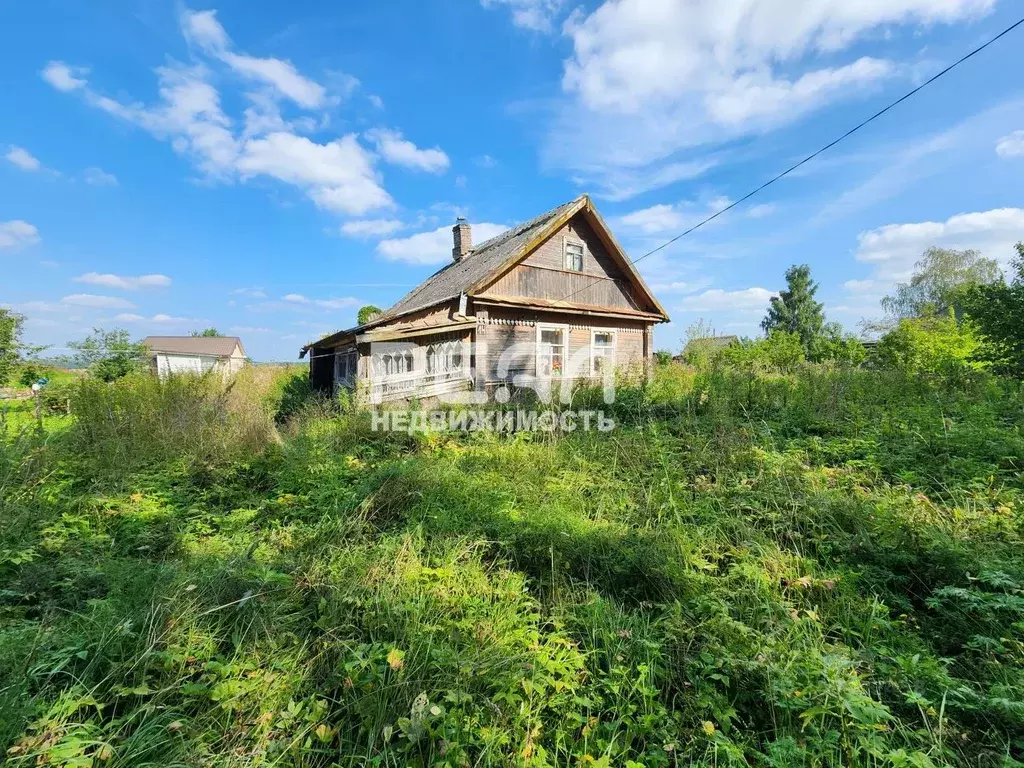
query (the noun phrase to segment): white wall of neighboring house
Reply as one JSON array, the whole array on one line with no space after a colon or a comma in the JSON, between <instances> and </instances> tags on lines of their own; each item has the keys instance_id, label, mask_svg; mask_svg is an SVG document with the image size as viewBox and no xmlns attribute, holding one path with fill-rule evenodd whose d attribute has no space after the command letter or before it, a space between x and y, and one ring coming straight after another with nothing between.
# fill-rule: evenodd
<instances>
[{"instance_id":1,"label":"white wall of neighboring house","mask_svg":"<svg viewBox=\"0 0 1024 768\"><path fill-rule=\"evenodd\" d=\"M173 374L202 374L212 370L217 370L226 378L233 376L240 371L247 361L237 346L231 356L220 357L161 352L154 352L157 374L161 379Z\"/></svg>"}]
</instances>

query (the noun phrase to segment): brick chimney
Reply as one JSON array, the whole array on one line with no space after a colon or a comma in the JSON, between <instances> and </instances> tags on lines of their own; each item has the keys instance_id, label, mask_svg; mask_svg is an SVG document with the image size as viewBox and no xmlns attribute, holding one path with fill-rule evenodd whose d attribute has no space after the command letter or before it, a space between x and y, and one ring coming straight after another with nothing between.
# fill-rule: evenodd
<instances>
[{"instance_id":1,"label":"brick chimney","mask_svg":"<svg viewBox=\"0 0 1024 768\"><path fill-rule=\"evenodd\" d=\"M472 244L471 227L467 220L462 217L458 217L455 225L452 230L453 232L453 242L454 246L452 250L453 259L457 262L460 261L468 255L472 249Z\"/></svg>"}]
</instances>

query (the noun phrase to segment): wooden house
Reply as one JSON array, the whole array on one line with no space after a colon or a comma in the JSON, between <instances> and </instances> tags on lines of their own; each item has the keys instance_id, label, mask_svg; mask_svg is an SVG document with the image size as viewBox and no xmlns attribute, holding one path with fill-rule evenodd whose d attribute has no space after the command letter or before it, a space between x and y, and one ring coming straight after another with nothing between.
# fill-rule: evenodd
<instances>
[{"instance_id":1,"label":"wooden house","mask_svg":"<svg viewBox=\"0 0 1024 768\"><path fill-rule=\"evenodd\" d=\"M335 333L303 348L302 356L309 354L311 383L325 392L349 387L371 402L434 397L461 390L488 392L503 384L528 385L556 380L597 378L612 368L632 367L647 370L653 358L653 326L669 318L643 280L586 194L473 247L470 224L461 218L453 228L453 260L416 287L389 309L363 325Z\"/></svg>"}]
</instances>

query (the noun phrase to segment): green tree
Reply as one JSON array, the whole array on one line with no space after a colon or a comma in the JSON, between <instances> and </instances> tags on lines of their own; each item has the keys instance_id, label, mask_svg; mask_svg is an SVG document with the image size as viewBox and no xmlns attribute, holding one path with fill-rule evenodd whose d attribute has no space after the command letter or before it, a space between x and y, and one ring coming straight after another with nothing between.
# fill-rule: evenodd
<instances>
[{"instance_id":1,"label":"green tree","mask_svg":"<svg viewBox=\"0 0 1024 768\"><path fill-rule=\"evenodd\" d=\"M932 247L928 249L915 264L915 271L908 283L898 283L893 294L882 299L881 304L886 313L895 319L932 316L945 317L951 308L960 317L962 313L962 303L967 292L973 287L992 283L1000 279L1000 270L996 260L982 257L977 250L953 250Z\"/></svg>"},{"instance_id":2,"label":"green tree","mask_svg":"<svg viewBox=\"0 0 1024 768\"><path fill-rule=\"evenodd\" d=\"M23 328L24 316L7 309L0 308L0 386L6 386L15 368L21 357L21 339Z\"/></svg>"},{"instance_id":3,"label":"green tree","mask_svg":"<svg viewBox=\"0 0 1024 768\"><path fill-rule=\"evenodd\" d=\"M193 330L190 335L193 337L219 337L223 335L214 327L209 327L202 330Z\"/></svg>"},{"instance_id":4,"label":"green tree","mask_svg":"<svg viewBox=\"0 0 1024 768\"><path fill-rule=\"evenodd\" d=\"M966 314L976 325L985 344L978 351L978 358L991 364L995 372L1024 378L1024 243L1018 243L1016 247L1018 254L1013 263L1013 277L1010 283L1000 280L971 287L964 296L963 305Z\"/></svg>"},{"instance_id":5,"label":"green tree","mask_svg":"<svg viewBox=\"0 0 1024 768\"><path fill-rule=\"evenodd\" d=\"M821 333L825 321L822 304L813 300L819 287L811 278L810 266L806 265L792 265L785 273L787 288L779 293L779 297L772 297L767 314L761 324L762 329L769 335L776 331L796 334L805 351L809 353L815 338Z\"/></svg>"},{"instance_id":6,"label":"green tree","mask_svg":"<svg viewBox=\"0 0 1024 768\"><path fill-rule=\"evenodd\" d=\"M866 351L861 341L854 336L844 332L841 324L832 322L824 325L822 331L812 342L808 357L814 362L819 363L829 362L849 366L858 366L866 359Z\"/></svg>"},{"instance_id":7,"label":"green tree","mask_svg":"<svg viewBox=\"0 0 1024 768\"><path fill-rule=\"evenodd\" d=\"M381 313L381 309L373 305L365 305L358 310L357 317L357 325L363 325L370 321L377 315Z\"/></svg>"},{"instance_id":8,"label":"green tree","mask_svg":"<svg viewBox=\"0 0 1024 768\"><path fill-rule=\"evenodd\" d=\"M103 381L111 381L144 369L147 352L144 343L132 341L127 330L121 329L106 331L101 328L94 328L93 333L84 340L68 342L68 347L76 351L72 358L76 366L88 369L91 375Z\"/></svg>"},{"instance_id":9,"label":"green tree","mask_svg":"<svg viewBox=\"0 0 1024 768\"><path fill-rule=\"evenodd\" d=\"M951 308L945 317L904 318L898 321L895 327L881 338L875 351L876 362L884 367L902 370L912 375L935 374L951 378L957 378L985 367L983 363L977 362L977 356L983 342L973 323L969 320L958 322Z\"/></svg>"}]
</instances>

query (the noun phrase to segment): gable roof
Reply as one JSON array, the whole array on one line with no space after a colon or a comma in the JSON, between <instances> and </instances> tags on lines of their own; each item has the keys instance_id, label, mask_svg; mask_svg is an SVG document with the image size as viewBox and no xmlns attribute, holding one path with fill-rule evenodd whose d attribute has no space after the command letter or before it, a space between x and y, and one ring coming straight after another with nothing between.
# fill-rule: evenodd
<instances>
[{"instance_id":1,"label":"gable roof","mask_svg":"<svg viewBox=\"0 0 1024 768\"><path fill-rule=\"evenodd\" d=\"M550 210L526 222L519 224L473 248L468 255L458 262L452 261L432 275L397 302L373 322L376 322L427 307L440 302L457 297L477 283L485 279L511 256L517 253L533 240L546 224L560 218L585 198L581 197Z\"/></svg>"},{"instance_id":2,"label":"gable roof","mask_svg":"<svg viewBox=\"0 0 1024 768\"><path fill-rule=\"evenodd\" d=\"M236 346L245 354L244 347L239 337L233 336L203 337L181 336L147 336L142 343L151 351L172 354L203 355L221 357L232 355Z\"/></svg>"},{"instance_id":3,"label":"gable roof","mask_svg":"<svg viewBox=\"0 0 1024 768\"><path fill-rule=\"evenodd\" d=\"M639 313L655 319L668 320L668 316L594 207L588 195L584 194L558 206L526 222L517 225L475 247L460 261L451 261L413 289L387 310L365 324L337 332L303 348L300 359L311 346L323 343L332 343L343 338L387 323L401 316L457 298L464 293L470 296L480 296L487 286L528 255L576 214L582 212L588 215L595 231L625 275L640 290L644 298L656 309L649 313ZM569 296L558 304L567 308L582 307L569 301Z\"/></svg>"}]
</instances>

